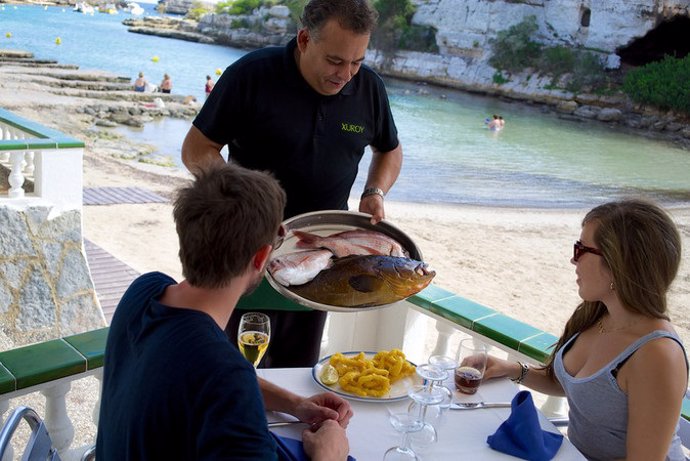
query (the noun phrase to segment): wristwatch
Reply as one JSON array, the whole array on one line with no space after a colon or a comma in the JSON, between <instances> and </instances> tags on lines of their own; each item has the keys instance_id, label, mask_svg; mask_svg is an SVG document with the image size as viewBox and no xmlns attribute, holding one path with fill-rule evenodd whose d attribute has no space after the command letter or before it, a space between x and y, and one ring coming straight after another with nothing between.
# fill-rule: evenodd
<instances>
[{"instance_id":1,"label":"wristwatch","mask_svg":"<svg viewBox=\"0 0 690 461\"><path fill-rule=\"evenodd\" d=\"M379 195L382 199L385 198L385 194L383 190L377 187L371 187L365 189L361 196L361 199L371 195Z\"/></svg>"}]
</instances>

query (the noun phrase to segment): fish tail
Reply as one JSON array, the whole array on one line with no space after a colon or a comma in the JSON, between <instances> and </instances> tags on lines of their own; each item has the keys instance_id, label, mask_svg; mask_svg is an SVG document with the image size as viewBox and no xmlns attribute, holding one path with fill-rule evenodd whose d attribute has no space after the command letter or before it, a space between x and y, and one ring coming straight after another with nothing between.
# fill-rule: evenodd
<instances>
[{"instance_id":1,"label":"fish tail","mask_svg":"<svg viewBox=\"0 0 690 461\"><path fill-rule=\"evenodd\" d=\"M321 237L315 234L310 233L302 231L293 230L293 235L299 239L299 243L309 244L313 244L317 242Z\"/></svg>"}]
</instances>

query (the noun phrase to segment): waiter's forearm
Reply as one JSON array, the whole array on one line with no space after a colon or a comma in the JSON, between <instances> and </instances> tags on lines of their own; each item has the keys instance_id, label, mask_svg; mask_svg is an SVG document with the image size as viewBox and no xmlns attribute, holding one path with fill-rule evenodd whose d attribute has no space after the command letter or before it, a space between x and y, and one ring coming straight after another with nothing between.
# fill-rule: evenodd
<instances>
[{"instance_id":1,"label":"waiter's forearm","mask_svg":"<svg viewBox=\"0 0 690 461\"><path fill-rule=\"evenodd\" d=\"M184 164L190 172L195 173L201 170L204 170L213 165L226 163L220 153L222 146L212 141L203 134L199 129L192 125L183 142L181 152L182 160Z\"/></svg>"},{"instance_id":2,"label":"waiter's forearm","mask_svg":"<svg viewBox=\"0 0 690 461\"><path fill-rule=\"evenodd\" d=\"M373 157L369 169L365 188L371 188L373 187L382 189L384 193L388 192L398 178L402 163L402 148L399 143L396 148L388 152L380 152L372 147Z\"/></svg>"}]
</instances>

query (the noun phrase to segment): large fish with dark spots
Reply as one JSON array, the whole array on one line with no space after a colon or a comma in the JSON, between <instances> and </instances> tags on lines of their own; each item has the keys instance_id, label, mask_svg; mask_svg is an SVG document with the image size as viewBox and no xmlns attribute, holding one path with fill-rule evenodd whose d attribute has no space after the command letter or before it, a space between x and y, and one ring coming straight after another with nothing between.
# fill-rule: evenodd
<instances>
[{"instance_id":1,"label":"large fish with dark spots","mask_svg":"<svg viewBox=\"0 0 690 461\"><path fill-rule=\"evenodd\" d=\"M290 290L302 297L321 304L344 307L365 307L389 304L406 298L424 289L432 280L435 275L425 263L408 258L378 255L358 255L335 259L330 269L322 270L311 282L298 286L291 286Z\"/></svg>"}]
</instances>

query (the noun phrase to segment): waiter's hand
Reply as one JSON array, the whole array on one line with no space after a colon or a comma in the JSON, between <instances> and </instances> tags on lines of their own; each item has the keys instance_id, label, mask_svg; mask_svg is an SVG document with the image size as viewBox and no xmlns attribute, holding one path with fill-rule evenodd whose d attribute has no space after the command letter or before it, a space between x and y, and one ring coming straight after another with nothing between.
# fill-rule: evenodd
<instances>
[{"instance_id":1,"label":"waiter's hand","mask_svg":"<svg viewBox=\"0 0 690 461\"><path fill-rule=\"evenodd\" d=\"M334 420L343 428L347 427L353 414L352 409L348 401L332 393L322 393L303 399L296 407L294 415L302 421L317 427L327 420Z\"/></svg>"},{"instance_id":2,"label":"waiter's hand","mask_svg":"<svg viewBox=\"0 0 690 461\"><path fill-rule=\"evenodd\" d=\"M359 212L366 213L372 215L371 220L370 220L372 224L376 224L385 218L384 203L384 198L377 194L373 194L364 197L360 199Z\"/></svg>"}]
</instances>

